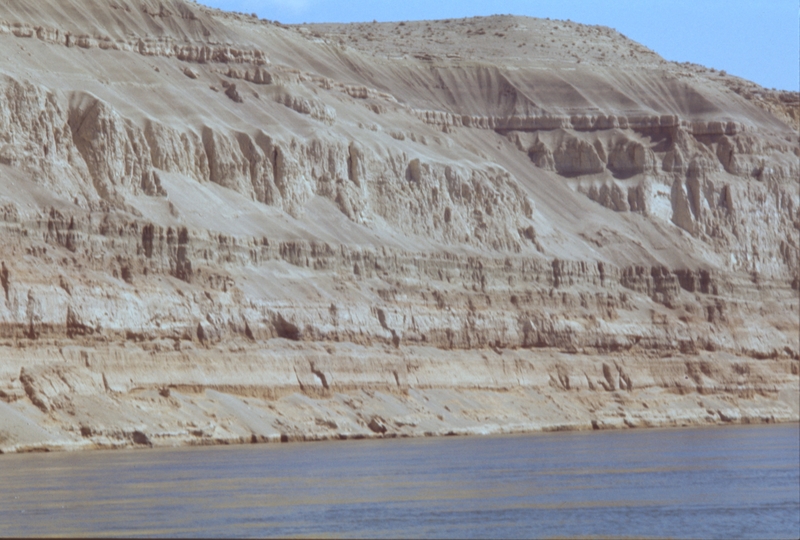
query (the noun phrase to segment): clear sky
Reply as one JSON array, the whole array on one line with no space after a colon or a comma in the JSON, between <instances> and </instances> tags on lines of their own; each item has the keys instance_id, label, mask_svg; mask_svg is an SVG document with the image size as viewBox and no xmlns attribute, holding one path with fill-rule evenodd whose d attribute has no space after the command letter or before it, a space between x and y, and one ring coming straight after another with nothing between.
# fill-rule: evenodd
<instances>
[{"instance_id":1,"label":"clear sky","mask_svg":"<svg viewBox=\"0 0 800 540\"><path fill-rule=\"evenodd\" d=\"M556 19L569 19L576 22L609 26L655 51L668 60L694 62L752 80L768 88L798 90L800 86L800 12L797 0L392 0L197 0L204 4L232 11L255 13L260 17L287 23L389 21L455 18L483 15L510 14Z\"/></svg>"}]
</instances>

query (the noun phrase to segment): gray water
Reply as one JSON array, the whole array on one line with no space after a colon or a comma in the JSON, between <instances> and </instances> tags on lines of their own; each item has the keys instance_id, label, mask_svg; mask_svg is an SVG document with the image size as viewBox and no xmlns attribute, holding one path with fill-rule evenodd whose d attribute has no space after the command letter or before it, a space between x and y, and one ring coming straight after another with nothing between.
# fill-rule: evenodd
<instances>
[{"instance_id":1,"label":"gray water","mask_svg":"<svg viewBox=\"0 0 800 540\"><path fill-rule=\"evenodd\" d=\"M797 538L800 532L800 425L540 434L521 436L419 439L259 445L174 449L0 456L0 535L161 536L282 536L476 538L585 537L760 538Z\"/></svg>"}]
</instances>

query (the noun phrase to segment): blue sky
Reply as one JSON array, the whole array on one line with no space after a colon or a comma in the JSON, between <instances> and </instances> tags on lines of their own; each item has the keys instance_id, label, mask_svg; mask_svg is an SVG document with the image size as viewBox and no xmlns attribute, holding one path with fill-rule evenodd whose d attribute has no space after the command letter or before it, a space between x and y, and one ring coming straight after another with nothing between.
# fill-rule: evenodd
<instances>
[{"instance_id":1,"label":"blue sky","mask_svg":"<svg viewBox=\"0 0 800 540\"><path fill-rule=\"evenodd\" d=\"M600 24L614 28L636 41L654 50L668 60L694 62L752 80L768 88L798 90L800 74L800 31L798 23L799 8L797 0L407 0L389 2L376 0L198 0L204 4L228 10L257 14L261 17L286 23L327 22L389 21L453 18L482 15L509 14L566 19L587 24Z\"/></svg>"}]
</instances>

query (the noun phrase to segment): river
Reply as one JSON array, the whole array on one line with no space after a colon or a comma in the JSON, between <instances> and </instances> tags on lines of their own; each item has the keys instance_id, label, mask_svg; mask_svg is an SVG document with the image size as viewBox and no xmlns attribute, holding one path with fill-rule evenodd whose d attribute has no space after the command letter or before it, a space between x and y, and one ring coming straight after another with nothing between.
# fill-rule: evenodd
<instances>
[{"instance_id":1,"label":"river","mask_svg":"<svg viewBox=\"0 0 800 540\"><path fill-rule=\"evenodd\" d=\"M799 424L734 427L558 433L487 437L460 437L250 445L243 446L14 455L0 455L0 536L78 535L83 536L255 536L484 538L612 537L727 538L797 538L800 527L800 428Z\"/></svg>"}]
</instances>

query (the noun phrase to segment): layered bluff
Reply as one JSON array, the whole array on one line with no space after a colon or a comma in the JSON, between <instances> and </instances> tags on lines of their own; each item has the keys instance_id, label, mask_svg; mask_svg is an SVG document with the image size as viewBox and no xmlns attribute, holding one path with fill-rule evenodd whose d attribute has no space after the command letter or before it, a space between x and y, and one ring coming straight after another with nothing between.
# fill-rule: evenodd
<instances>
[{"instance_id":1,"label":"layered bluff","mask_svg":"<svg viewBox=\"0 0 800 540\"><path fill-rule=\"evenodd\" d=\"M800 97L695 65L672 63L608 28L510 16L422 22L292 26L204 7L186 0L6 1L0 13L0 182L0 452L67 449L788 421L800 419L800 237Z\"/></svg>"}]
</instances>

